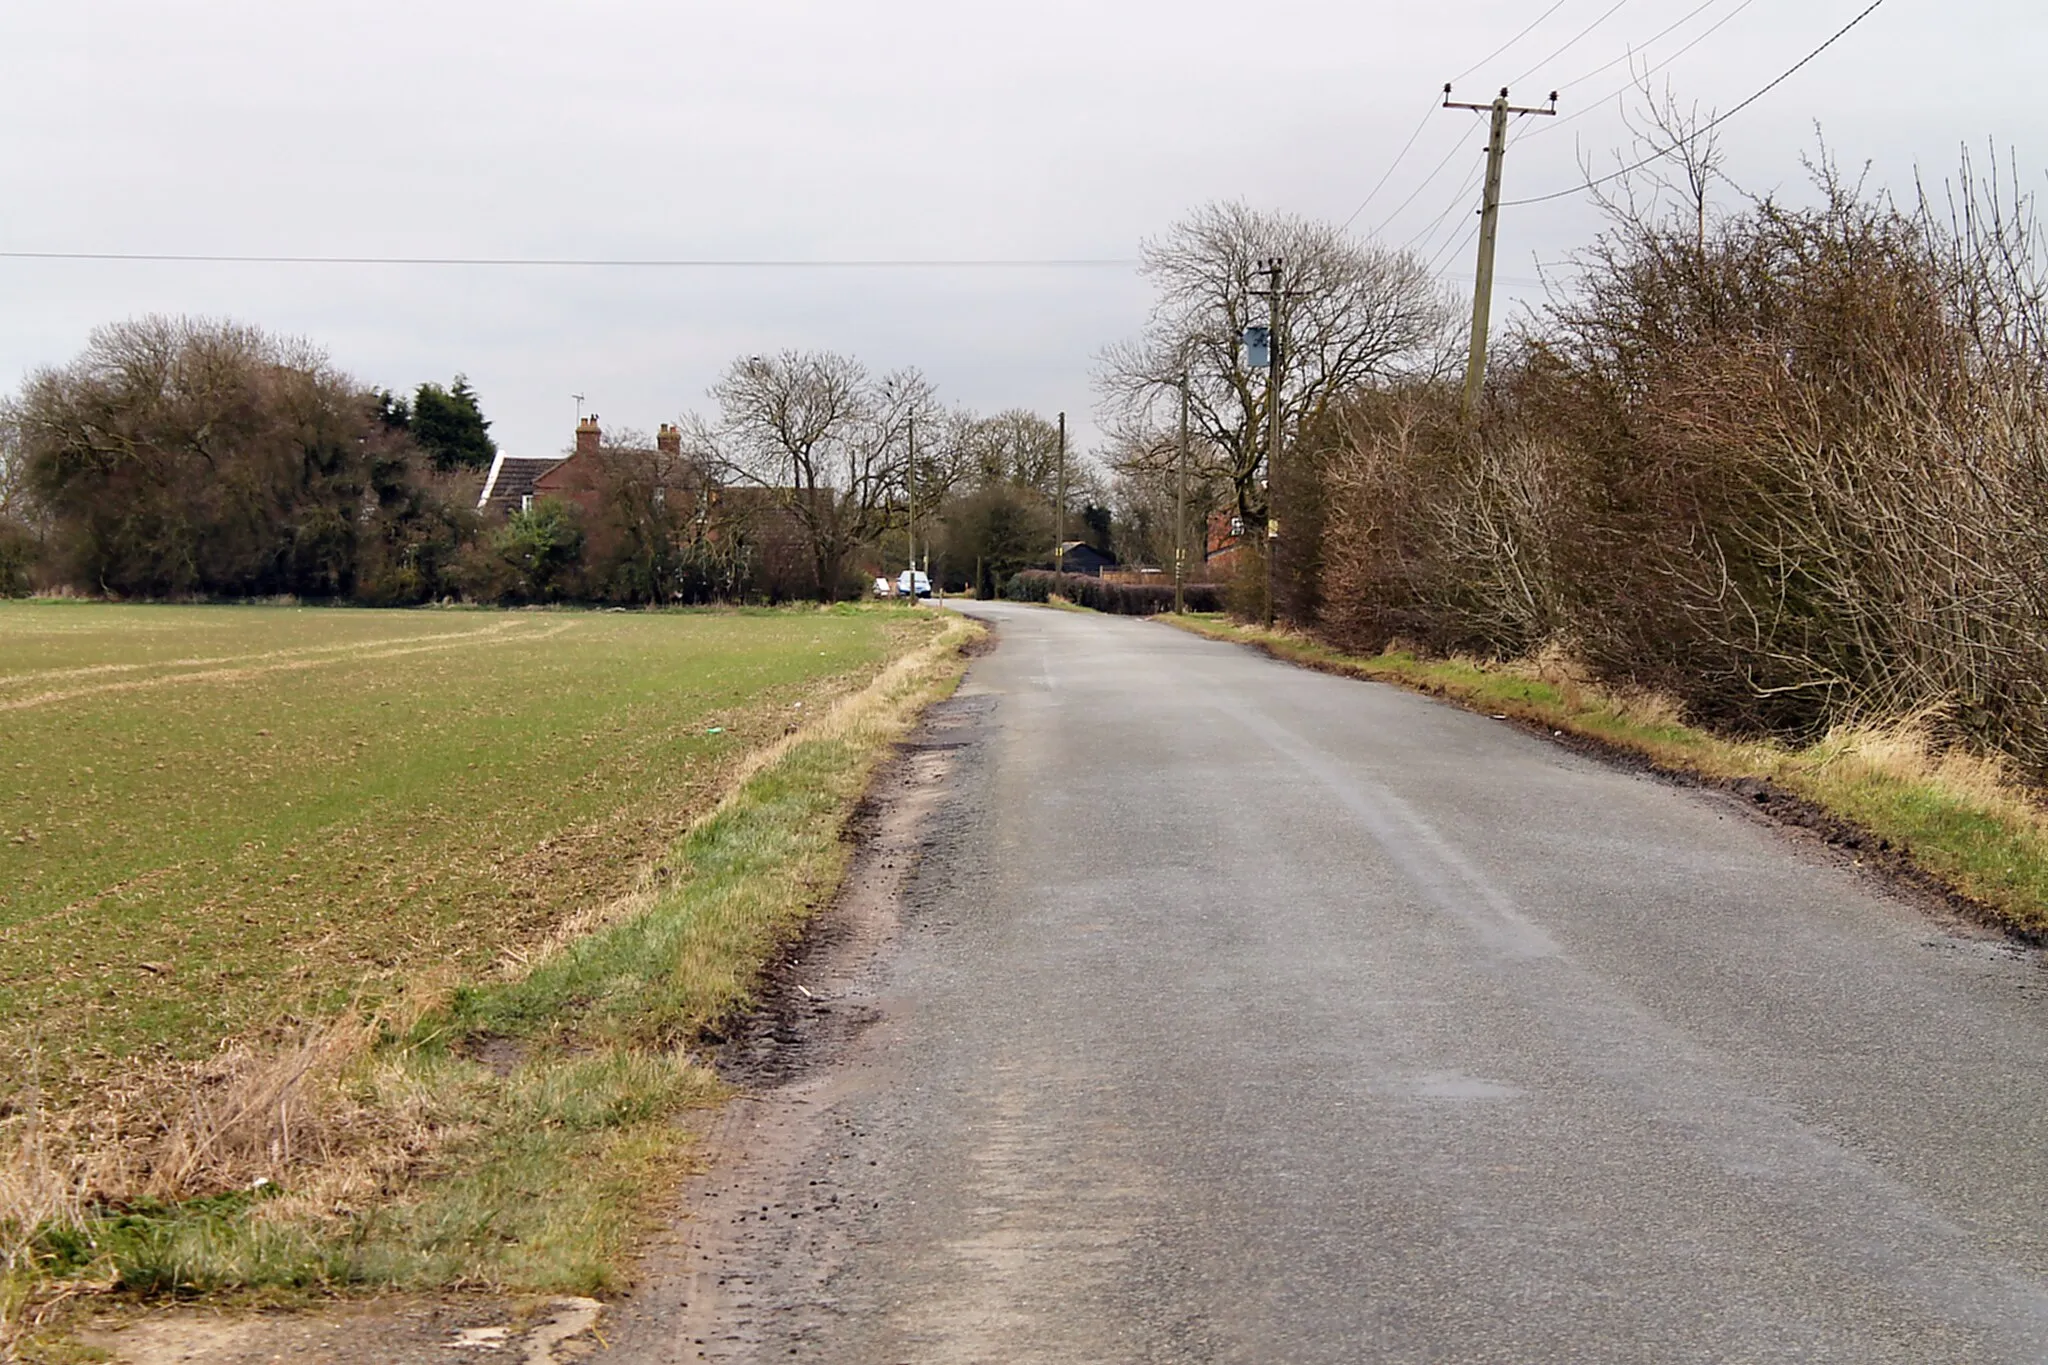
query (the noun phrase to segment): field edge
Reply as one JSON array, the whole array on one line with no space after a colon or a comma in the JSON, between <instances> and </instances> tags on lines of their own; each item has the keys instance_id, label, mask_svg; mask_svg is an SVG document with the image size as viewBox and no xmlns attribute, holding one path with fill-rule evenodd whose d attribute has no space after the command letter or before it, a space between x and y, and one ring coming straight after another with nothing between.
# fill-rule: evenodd
<instances>
[{"instance_id":1,"label":"field edge","mask_svg":"<svg viewBox=\"0 0 2048 1365\"><path fill-rule=\"evenodd\" d=\"M63 1342L88 1312L200 1297L221 1305L270 1306L341 1294L454 1288L527 1293L604 1293L624 1287L633 1255L693 1161L688 1110L717 1104L728 1093L697 1050L750 1005L763 968L837 892L851 857L844 831L880 766L930 705L953 693L984 626L954 614L936 635L891 662L865 688L746 760L724 795L676 841L636 892L513 980L467 983L418 1019L363 1021L362 1045L320 1079L336 1101L399 1116L417 1146L384 1198L346 1209L319 1179L303 1189L262 1189L169 1207L97 1211L46 1228L0 1283L0 1357L79 1359Z\"/></svg>"}]
</instances>

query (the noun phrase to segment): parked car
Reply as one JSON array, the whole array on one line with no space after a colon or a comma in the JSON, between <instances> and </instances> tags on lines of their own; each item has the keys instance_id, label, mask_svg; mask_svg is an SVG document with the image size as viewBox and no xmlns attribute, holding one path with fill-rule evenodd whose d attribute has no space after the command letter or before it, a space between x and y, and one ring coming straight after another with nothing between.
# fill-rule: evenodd
<instances>
[{"instance_id":1,"label":"parked car","mask_svg":"<svg viewBox=\"0 0 2048 1365\"><path fill-rule=\"evenodd\" d=\"M928 573L906 569L898 576L897 589L899 595L926 598L932 596L932 586Z\"/></svg>"}]
</instances>

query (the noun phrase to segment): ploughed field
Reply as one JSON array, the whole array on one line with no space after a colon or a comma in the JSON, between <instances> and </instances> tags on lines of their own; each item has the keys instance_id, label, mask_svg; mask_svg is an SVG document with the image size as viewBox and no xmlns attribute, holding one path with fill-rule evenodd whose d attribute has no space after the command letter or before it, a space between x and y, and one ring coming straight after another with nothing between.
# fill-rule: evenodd
<instances>
[{"instance_id":1,"label":"ploughed field","mask_svg":"<svg viewBox=\"0 0 2048 1365\"><path fill-rule=\"evenodd\" d=\"M872 676L934 625L924 614L878 609L647 613L478 613L239 607L0 603L0 1056L25 1060L0 1077L0 1115L28 1102L68 1109L100 1089L131 1090L237 1042L411 993L516 969L566 925L617 897L715 796L744 757Z\"/></svg>"}]
</instances>

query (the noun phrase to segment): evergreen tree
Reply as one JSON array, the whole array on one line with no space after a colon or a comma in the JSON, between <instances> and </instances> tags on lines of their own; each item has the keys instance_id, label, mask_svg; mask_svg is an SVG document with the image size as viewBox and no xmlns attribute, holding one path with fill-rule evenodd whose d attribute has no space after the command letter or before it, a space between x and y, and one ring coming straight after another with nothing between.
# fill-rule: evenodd
<instances>
[{"instance_id":1,"label":"evergreen tree","mask_svg":"<svg viewBox=\"0 0 2048 1365\"><path fill-rule=\"evenodd\" d=\"M476 396L463 375L458 374L451 389L429 382L420 385L413 399L409 431L439 471L488 468L497 452L496 443L487 435L491 423L483 417Z\"/></svg>"},{"instance_id":2,"label":"evergreen tree","mask_svg":"<svg viewBox=\"0 0 2048 1365\"><path fill-rule=\"evenodd\" d=\"M411 410L408 400L385 389L375 391L376 407L375 416L384 428L391 431L407 431L411 422Z\"/></svg>"}]
</instances>

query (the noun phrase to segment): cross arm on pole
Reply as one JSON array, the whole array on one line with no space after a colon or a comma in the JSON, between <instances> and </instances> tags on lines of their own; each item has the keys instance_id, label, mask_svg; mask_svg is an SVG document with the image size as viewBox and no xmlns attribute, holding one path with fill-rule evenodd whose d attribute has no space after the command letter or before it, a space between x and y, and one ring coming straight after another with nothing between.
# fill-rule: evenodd
<instances>
[{"instance_id":1,"label":"cross arm on pole","mask_svg":"<svg viewBox=\"0 0 2048 1365\"><path fill-rule=\"evenodd\" d=\"M1500 111L1510 115L1525 116L1556 116L1558 93L1554 91L1550 93L1548 107L1522 107L1505 105L1509 92L1507 88L1502 88L1497 100L1482 104L1454 102L1450 99L1452 84L1445 83L1443 108L1485 113Z\"/></svg>"}]
</instances>

